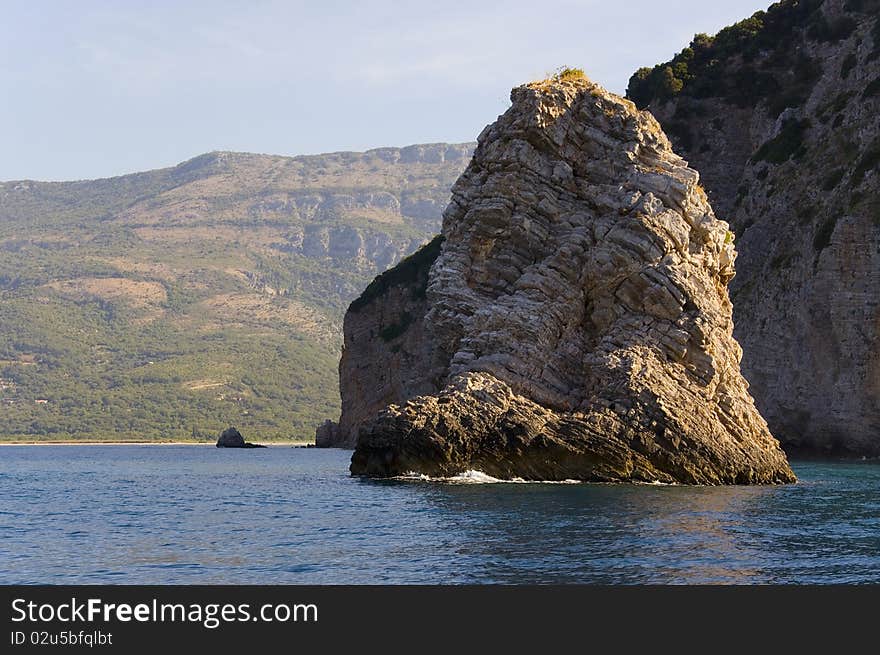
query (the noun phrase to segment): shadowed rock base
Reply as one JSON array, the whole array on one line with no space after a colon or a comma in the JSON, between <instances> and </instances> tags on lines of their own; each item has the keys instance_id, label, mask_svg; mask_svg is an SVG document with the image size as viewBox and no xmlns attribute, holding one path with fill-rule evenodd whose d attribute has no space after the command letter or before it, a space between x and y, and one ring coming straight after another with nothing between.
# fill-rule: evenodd
<instances>
[{"instance_id":1,"label":"shadowed rock base","mask_svg":"<svg viewBox=\"0 0 880 655\"><path fill-rule=\"evenodd\" d=\"M678 425L670 416L658 419L649 406L639 406L622 416L609 408L586 415L559 415L513 393L509 386L487 374L466 374L436 397L418 397L401 408L391 407L363 431L349 470L356 475L385 477L416 473L445 478L468 470L478 470L496 478L559 481L571 479L598 482L634 481L714 485L723 484L767 484L796 482L783 453L772 441L760 450L716 434L715 448L707 448L683 436L691 426Z\"/></svg>"}]
</instances>

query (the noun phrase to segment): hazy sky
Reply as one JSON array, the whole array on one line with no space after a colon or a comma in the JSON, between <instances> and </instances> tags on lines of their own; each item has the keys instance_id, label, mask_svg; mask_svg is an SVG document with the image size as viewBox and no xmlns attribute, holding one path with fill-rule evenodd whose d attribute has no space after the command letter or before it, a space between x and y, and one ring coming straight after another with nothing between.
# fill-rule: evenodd
<instances>
[{"instance_id":1,"label":"hazy sky","mask_svg":"<svg viewBox=\"0 0 880 655\"><path fill-rule=\"evenodd\" d=\"M538 0L399 2L388 0L298 2L294 1L0 0L0 179L78 179L109 176L170 165L211 150L235 150L290 155L439 141L470 141L508 105L510 87L539 77L563 64L582 67L592 79L621 94L633 70L667 59L687 44L695 32L713 32L768 5L770 0L616 0Z\"/></svg>"}]
</instances>

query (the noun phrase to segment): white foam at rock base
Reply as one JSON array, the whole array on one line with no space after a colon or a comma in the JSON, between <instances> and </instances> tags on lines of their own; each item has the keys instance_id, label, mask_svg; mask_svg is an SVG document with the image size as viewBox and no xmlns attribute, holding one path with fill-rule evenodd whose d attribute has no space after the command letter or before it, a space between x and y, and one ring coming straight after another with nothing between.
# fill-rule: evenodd
<instances>
[{"instance_id":1,"label":"white foam at rock base","mask_svg":"<svg viewBox=\"0 0 880 655\"><path fill-rule=\"evenodd\" d=\"M571 479L561 481L555 480L525 480L519 477L508 479L500 479L489 475L477 470L467 470L454 476L440 477L433 477L414 472L408 472L400 476L396 476L391 479L407 481L438 482L454 484L566 484L581 484L582 481Z\"/></svg>"}]
</instances>

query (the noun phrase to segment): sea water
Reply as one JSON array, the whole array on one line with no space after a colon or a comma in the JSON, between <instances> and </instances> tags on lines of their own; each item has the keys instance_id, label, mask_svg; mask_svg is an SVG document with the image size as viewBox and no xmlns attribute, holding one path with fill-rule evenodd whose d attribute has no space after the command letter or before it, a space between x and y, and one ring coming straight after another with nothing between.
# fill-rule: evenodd
<instances>
[{"instance_id":1,"label":"sea water","mask_svg":"<svg viewBox=\"0 0 880 655\"><path fill-rule=\"evenodd\" d=\"M367 480L348 476L349 451L272 447L262 450L233 450L199 446L8 446L0 448L0 583L257 584L450 583L880 583L880 465L876 462L793 462L799 484L773 487L692 487L688 486L504 483L474 471L443 482L425 479Z\"/></svg>"}]
</instances>

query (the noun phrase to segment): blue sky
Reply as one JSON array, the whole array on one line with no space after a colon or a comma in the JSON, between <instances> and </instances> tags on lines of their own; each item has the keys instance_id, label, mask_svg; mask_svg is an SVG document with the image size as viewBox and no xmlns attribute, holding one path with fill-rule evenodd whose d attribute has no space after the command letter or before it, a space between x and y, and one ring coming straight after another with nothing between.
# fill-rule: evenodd
<instances>
[{"instance_id":1,"label":"blue sky","mask_svg":"<svg viewBox=\"0 0 880 655\"><path fill-rule=\"evenodd\" d=\"M666 0L541 0L394 2L387 0L298 2L294 1L204 2L196 1L0 0L0 180L27 179L59 180L104 177L171 165L210 150L232 150L291 155L440 141L469 141L507 107L510 87L541 77L563 64L582 67L592 79L621 94L632 71L668 58L687 44L695 32L713 32L770 4L768 0Z\"/></svg>"}]
</instances>

